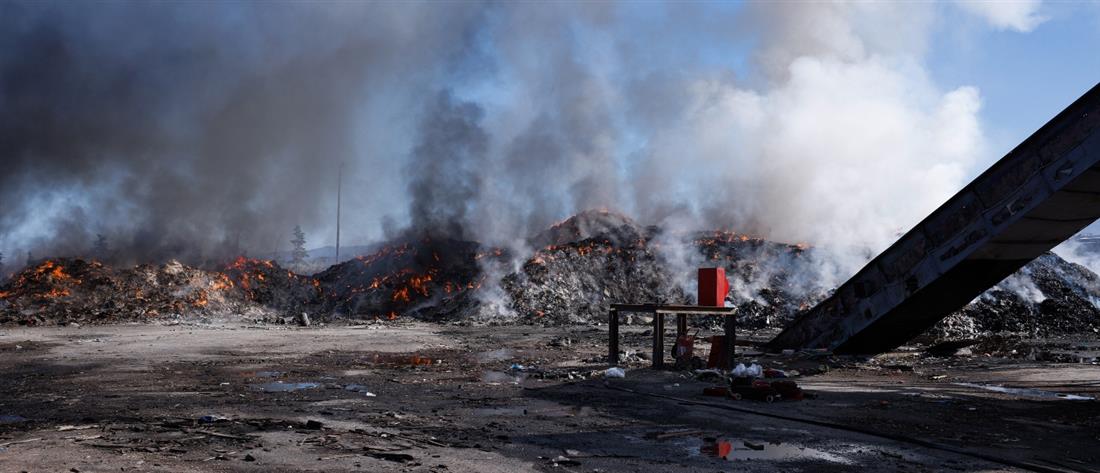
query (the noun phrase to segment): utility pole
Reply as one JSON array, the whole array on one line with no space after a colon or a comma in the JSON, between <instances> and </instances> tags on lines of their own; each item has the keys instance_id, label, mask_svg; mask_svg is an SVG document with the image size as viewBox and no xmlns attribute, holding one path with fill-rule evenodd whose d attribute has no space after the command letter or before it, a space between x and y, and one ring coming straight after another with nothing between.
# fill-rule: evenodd
<instances>
[{"instance_id":1,"label":"utility pole","mask_svg":"<svg viewBox=\"0 0 1100 473\"><path fill-rule=\"evenodd\" d=\"M338 177L337 197L336 220L336 234L335 255L335 259L334 263L339 263L340 259L340 227L341 207L342 177L344 166L344 162L341 162L339 166Z\"/></svg>"}]
</instances>

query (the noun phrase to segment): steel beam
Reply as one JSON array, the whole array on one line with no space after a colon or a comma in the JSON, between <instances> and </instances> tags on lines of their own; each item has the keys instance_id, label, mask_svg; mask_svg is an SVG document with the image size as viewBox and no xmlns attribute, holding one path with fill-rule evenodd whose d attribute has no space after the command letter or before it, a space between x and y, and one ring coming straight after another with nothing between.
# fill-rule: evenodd
<instances>
[{"instance_id":1,"label":"steel beam","mask_svg":"<svg viewBox=\"0 0 1100 473\"><path fill-rule=\"evenodd\" d=\"M842 285L828 298L797 319L768 344L771 349L802 348L826 348L838 353L875 354L895 348L931 327L1034 259L1085 228L1100 215L1100 87L1099 83L960 191Z\"/></svg>"}]
</instances>

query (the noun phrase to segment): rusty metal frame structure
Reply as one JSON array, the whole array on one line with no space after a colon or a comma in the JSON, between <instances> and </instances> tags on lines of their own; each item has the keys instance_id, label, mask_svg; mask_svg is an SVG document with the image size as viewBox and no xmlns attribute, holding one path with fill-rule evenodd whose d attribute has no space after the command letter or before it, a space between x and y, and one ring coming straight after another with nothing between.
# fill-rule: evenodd
<instances>
[{"instance_id":1,"label":"rusty metal frame structure","mask_svg":"<svg viewBox=\"0 0 1100 473\"><path fill-rule=\"evenodd\" d=\"M1100 87L1099 83L1034 133L889 247L818 305L803 314L767 345L770 349L825 348L837 353L872 354L884 352L907 342L1045 252L1069 238L1100 218Z\"/></svg>"},{"instance_id":2,"label":"rusty metal frame structure","mask_svg":"<svg viewBox=\"0 0 1100 473\"><path fill-rule=\"evenodd\" d=\"M677 337L687 334L687 315L724 315L723 323L725 342L723 348L723 359L727 360L728 366L733 366L732 362L735 353L734 344L736 340L736 323L735 316L737 309L733 307L724 307L654 304L611 304L609 311L609 353L608 360L611 365L619 365L619 312L648 313L653 314L653 321L652 368L657 369L664 369L664 315L669 314L677 315Z\"/></svg>"}]
</instances>

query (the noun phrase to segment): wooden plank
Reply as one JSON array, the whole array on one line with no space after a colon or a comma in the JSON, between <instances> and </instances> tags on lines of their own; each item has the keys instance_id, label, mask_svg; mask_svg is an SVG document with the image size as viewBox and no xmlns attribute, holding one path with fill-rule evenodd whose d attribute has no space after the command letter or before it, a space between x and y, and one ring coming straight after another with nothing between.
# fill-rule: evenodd
<instances>
[{"instance_id":1,"label":"wooden plank","mask_svg":"<svg viewBox=\"0 0 1100 473\"><path fill-rule=\"evenodd\" d=\"M723 307L680 305L648 304L617 304L610 304L610 308L625 312L658 312L670 314L726 314L736 312L736 307Z\"/></svg>"}]
</instances>

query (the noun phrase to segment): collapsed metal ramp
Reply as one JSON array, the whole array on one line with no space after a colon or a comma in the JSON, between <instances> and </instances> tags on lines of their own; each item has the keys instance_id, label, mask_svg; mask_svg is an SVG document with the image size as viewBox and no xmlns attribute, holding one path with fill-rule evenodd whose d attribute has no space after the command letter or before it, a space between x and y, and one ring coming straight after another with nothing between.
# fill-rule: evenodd
<instances>
[{"instance_id":1,"label":"collapsed metal ramp","mask_svg":"<svg viewBox=\"0 0 1100 473\"><path fill-rule=\"evenodd\" d=\"M1040 255L1068 239L1100 217L1100 113L1100 87L1099 83L960 191L842 285L831 296L798 318L768 344L770 349L827 348L837 353L874 354L893 349L922 333Z\"/></svg>"}]
</instances>

